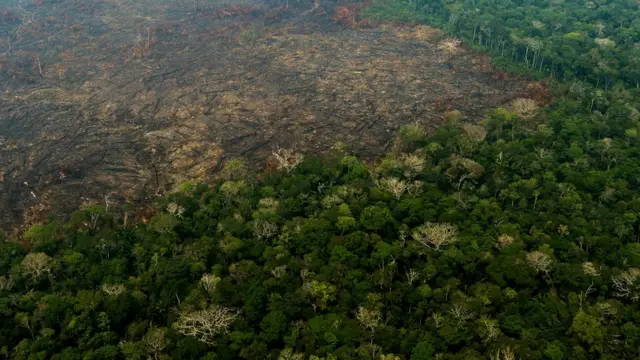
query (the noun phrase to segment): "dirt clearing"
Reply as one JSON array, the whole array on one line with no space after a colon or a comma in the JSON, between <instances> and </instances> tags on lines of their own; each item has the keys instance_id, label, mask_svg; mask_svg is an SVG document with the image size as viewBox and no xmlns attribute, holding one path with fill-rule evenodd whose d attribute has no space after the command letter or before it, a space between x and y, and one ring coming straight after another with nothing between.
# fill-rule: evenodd
<instances>
[{"instance_id":1,"label":"dirt clearing","mask_svg":"<svg viewBox=\"0 0 640 360\"><path fill-rule=\"evenodd\" d=\"M145 1L96 1L90 3L69 0L6 10L0 21L0 30L8 35L0 44L0 226L33 221L48 211L63 215L85 203L139 203L185 180L204 180L212 176L223 160L240 155L258 166L276 146L293 147L302 152L321 153L338 141L345 142L359 156L372 157L385 152L398 126L417 121L431 128L439 125L444 110L459 109L468 121L479 120L485 112L518 96L527 83L517 78L496 80L486 58L463 51L452 57L453 71L435 44L440 32L424 27L377 26L367 29L351 29L332 23L332 7L313 9L311 4L296 3L297 8L276 4L236 3L230 5L195 2Z\"/></svg>"}]
</instances>

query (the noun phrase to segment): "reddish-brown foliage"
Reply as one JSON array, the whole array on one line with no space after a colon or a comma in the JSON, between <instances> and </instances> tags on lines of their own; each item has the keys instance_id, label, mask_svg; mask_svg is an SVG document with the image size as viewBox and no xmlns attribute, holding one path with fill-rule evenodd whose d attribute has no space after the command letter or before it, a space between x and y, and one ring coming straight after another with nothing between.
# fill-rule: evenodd
<instances>
[{"instance_id":1,"label":"reddish-brown foliage","mask_svg":"<svg viewBox=\"0 0 640 360\"><path fill-rule=\"evenodd\" d=\"M147 207L147 208L137 213L135 217L135 222L137 222L148 223L151 218L156 215L156 209L149 207Z\"/></svg>"},{"instance_id":2,"label":"reddish-brown foliage","mask_svg":"<svg viewBox=\"0 0 640 360\"><path fill-rule=\"evenodd\" d=\"M334 14L332 18L333 22L349 28L369 28L374 27L374 24L370 21L366 19L362 19L360 13L361 15L362 8L369 4L361 3L354 3L343 6L339 6L334 9Z\"/></svg>"},{"instance_id":3,"label":"reddish-brown foliage","mask_svg":"<svg viewBox=\"0 0 640 360\"><path fill-rule=\"evenodd\" d=\"M355 14L346 7L337 7L334 12L334 15L332 19L334 22L343 26L351 28L354 28L356 23Z\"/></svg>"},{"instance_id":4,"label":"reddish-brown foliage","mask_svg":"<svg viewBox=\"0 0 640 360\"><path fill-rule=\"evenodd\" d=\"M16 240L17 244L22 248L26 250L30 250L31 247L28 240L27 240L23 237L21 237Z\"/></svg>"},{"instance_id":5,"label":"reddish-brown foliage","mask_svg":"<svg viewBox=\"0 0 640 360\"><path fill-rule=\"evenodd\" d=\"M492 76L493 79L497 81L503 81L508 79L508 73L499 70L495 72L494 73Z\"/></svg>"},{"instance_id":6,"label":"reddish-brown foliage","mask_svg":"<svg viewBox=\"0 0 640 360\"><path fill-rule=\"evenodd\" d=\"M264 181L264 179L265 175L274 172L278 171L278 164L276 160L272 157L268 157L265 162L265 165L262 171L256 175L256 179L260 182Z\"/></svg>"},{"instance_id":7,"label":"reddish-brown foliage","mask_svg":"<svg viewBox=\"0 0 640 360\"><path fill-rule=\"evenodd\" d=\"M273 157L269 157L266 161L265 167L263 171L265 173L269 173L274 172L278 170L278 163Z\"/></svg>"},{"instance_id":8,"label":"reddish-brown foliage","mask_svg":"<svg viewBox=\"0 0 640 360\"><path fill-rule=\"evenodd\" d=\"M540 106L544 106L548 104L551 100L551 95L549 90L546 86L544 82L532 82L527 85L526 96L527 97L532 99L537 102L535 103Z\"/></svg>"}]
</instances>

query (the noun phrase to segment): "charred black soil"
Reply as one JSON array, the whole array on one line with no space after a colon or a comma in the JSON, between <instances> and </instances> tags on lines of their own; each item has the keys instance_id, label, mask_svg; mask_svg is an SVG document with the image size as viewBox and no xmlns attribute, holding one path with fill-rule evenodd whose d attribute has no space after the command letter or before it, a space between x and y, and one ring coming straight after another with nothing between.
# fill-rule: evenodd
<instances>
[{"instance_id":1,"label":"charred black soil","mask_svg":"<svg viewBox=\"0 0 640 360\"><path fill-rule=\"evenodd\" d=\"M454 56L452 71L436 47L440 32L424 26L372 26L367 29L344 28L332 22L334 4L314 4L216 3L161 1L86 1L66 0L5 9L0 18L0 136L0 225L8 226L36 221L42 213L64 214L86 203L141 202L185 180L202 180L212 177L223 160L240 156L259 166L276 146L293 147L302 152L321 153L338 141L347 143L355 153L370 158L385 152L398 126L417 121L429 128L438 125L446 109L460 109L467 121L477 121L489 109L512 100L525 88L526 81L514 77L498 80L485 57L463 51Z\"/></svg>"}]
</instances>

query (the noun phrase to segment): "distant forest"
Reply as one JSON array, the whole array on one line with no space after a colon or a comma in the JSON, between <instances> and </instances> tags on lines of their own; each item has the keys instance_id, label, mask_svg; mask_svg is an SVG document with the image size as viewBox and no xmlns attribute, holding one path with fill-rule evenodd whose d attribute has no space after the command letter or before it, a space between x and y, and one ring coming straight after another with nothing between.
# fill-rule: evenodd
<instances>
[{"instance_id":1,"label":"distant forest","mask_svg":"<svg viewBox=\"0 0 640 360\"><path fill-rule=\"evenodd\" d=\"M536 70L564 81L587 81L597 88L607 90L619 81L630 87L640 87L640 8L636 1L592 1L570 0L531 1L489 0L437 1L417 0L407 1L380 0L367 10L367 15L374 19L382 20L424 22L445 30L452 35L464 39L466 43L489 51L498 63L506 67L515 68L508 62L517 63L521 69Z\"/></svg>"},{"instance_id":2,"label":"distant forest","mask_svg":"<svg viewBox=\"0 0 640 360\"><path fill-rule=\"evenodd\" d=\"M53 221L32 227L20 238L8 238L0 244L0 357L8 359L131 359L417 360L528 359L638 359L640 355L640 198L640 4L636 1L470 1L381 0L364 9L363 17L380 22L411 22L440 27L449 34L440 45L462 44L489 53L495 65L542 80L531 84L529 95L490 112L481 124L465 123L456 109L444 114L444 125L429 133L417 122L402 127L388 154L374 162L364 162L339 143L324 157L305 155L289 149L276 149L266 170L256 174L240 159L227 160L216 183L186 183L180 191L155 200L153 210L135 217L117 205L92 206L74 213L68 221Z\"/></svg>"}]
</instances>

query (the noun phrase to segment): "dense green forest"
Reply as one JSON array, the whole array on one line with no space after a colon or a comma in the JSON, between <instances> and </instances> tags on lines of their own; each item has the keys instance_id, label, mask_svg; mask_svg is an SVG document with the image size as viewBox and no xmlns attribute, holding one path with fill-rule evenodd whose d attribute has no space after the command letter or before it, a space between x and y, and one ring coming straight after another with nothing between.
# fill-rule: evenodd
<instances>
[{"instance_id":1,"label":"dense green forest","mask_svg":"<svg viewBox=\"0 0 640 360\"><path fill-rule=\"evenodd\" d=\"M588 103L562 99L535 113L523 111L518 105L494 111L483 126L458 124L456 112L448 114L449 123L427 138L418 124L403 128L395 152L369 167L338 145L328 158L305 158L285 150L278 152L282 170L251 178L238 160L227 163L220 183L187 185L183 191L158 201L158 212L146 223L125 225L120 211L97 206L75 213L69 222L34 226L25 236L26 245L5 241L0 249L0 299L2 355L15 359L197 359L486 359L636 359L640 354L640 244L637 237L640 212L637 113L624 103L621 94L604 115L588 112Z\"/></svg>"},{"instance_id":2,"label":"dense green forest","mask_svg":"<svg viewBox=\"0 0 640 360\"><path fill-rule=\"evenodd\" d=\"M216 184L186 184L181 191L156 200L154 213L133 222L124 209L114 205L93 206L73 214L69 220L33 226L21 239L5 239L0 244L0 358L15 359L327 359L416 360L439 359L636 359L640 357L640 96L638 80L640 18L637 1L434 2L417 0L411 3L376 2L369 10L372 17L410 19L435 24L492 53L495 61L564 79L550 103L521 98L488 114L483 124L465 124L455 110L446 114L446 124L428 135L419 123L403 126L389 155L373 163L365 163L339 144L325 157L304 156L283 148L273 152L277 170L253 175L239 158L226 163Z\"/></svg>"}]
</instances>

